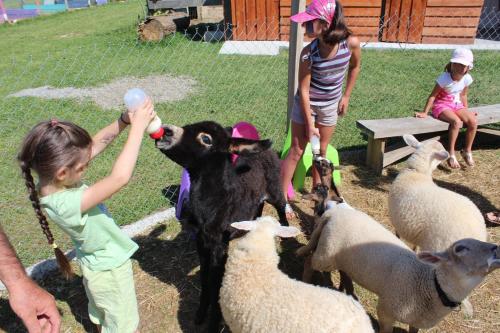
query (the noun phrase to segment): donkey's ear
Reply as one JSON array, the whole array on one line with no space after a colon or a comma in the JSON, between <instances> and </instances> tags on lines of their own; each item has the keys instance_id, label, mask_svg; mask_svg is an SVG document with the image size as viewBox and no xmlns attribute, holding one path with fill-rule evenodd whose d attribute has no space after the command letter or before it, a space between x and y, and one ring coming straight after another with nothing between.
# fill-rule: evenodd
<instances>
[{"instance_id":1,"label":"donkey's ear","mask_svg":"<svg viewBox=\"0 0 500 333\"><path fill-rule=\"evenodd\" d=\"M230 126L224 128L229 137L231 137L233 133L233 128Z\"/></svg>"},{"instance_id":2,"label":"donkey's ear","mask_svg":"<svg viewBox=\"0 0 500 333\"><path fill-rule=\"evenodd\" d=\"M231 138L230 143L229 152L235 154L250 154L259 153L268 149L271 147L272 143L270 140L255 140L240 138Z\"/></svg>"}]
</instances>

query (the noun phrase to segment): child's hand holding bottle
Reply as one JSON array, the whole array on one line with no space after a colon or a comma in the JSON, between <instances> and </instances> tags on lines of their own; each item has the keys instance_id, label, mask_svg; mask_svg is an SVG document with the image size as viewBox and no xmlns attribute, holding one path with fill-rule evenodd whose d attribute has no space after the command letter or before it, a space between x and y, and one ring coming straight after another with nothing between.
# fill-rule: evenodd
<instances>
[{"instance_id":1,"label":"child's hand holding bottle","mask_svg":"<svg viewBox=\"0 0 500 333\"><path fill-rule=\"evenodd\" d=\"M136 127L140 128L143 132L147 129L151 122L156 116L151 99L147 97L144 103L138 107L132 110L128 110L128 117L130 121L132 128Z\"/></svg>"},{"instance_id":2,"label":"child's hand holding bottle","mask_svg":"<svg viewBox=\"0 0 500 333\"><path fill-rule=\"evenodd\" d=\"M146 130L150 137L154 139L160 139L163 135L163 130L161 121L154 111L150 97L147 96L144 91L138 88L134 88L129 90L128 90L124 97L124 101L126 106L128 110L128 118L131 120L133 114L141 108L149 108L147 103L149 102L151 106L153 114L152 118L148 124Z\"/></svg>"}]
</instances>

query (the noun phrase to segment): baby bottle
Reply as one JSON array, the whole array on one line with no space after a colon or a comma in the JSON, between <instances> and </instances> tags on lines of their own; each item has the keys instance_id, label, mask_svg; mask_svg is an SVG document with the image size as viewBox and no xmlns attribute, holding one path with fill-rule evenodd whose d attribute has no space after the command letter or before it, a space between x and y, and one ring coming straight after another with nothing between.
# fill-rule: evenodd
<instances>
[{"instance_id":1,"label":"baby bottle","mask_svg":"<svg viewBox=\"0 0 500 333\"><path fill-rule=\"evenodd\" d=\"M320 138L316 135L312 135L310 139L311 147L313 155L319 155L320 153Z\"/></svg>"},{"instance_id":2,"label":"baby bottle","mask_svg":"<svg viewBox=\"0 0 500 333\"><path fill-rule=\"evenodd\" d=\"M142 90L138 88L133 88L128 90L124 96L124 101L125 105L128 110L133 110L144 103L147 97L146 93ZM155 118L151 121L146 130L152 139L159 139L163 136L164 132L162 125L161 119L156 115Z\"/></svg>"}]
</instances>

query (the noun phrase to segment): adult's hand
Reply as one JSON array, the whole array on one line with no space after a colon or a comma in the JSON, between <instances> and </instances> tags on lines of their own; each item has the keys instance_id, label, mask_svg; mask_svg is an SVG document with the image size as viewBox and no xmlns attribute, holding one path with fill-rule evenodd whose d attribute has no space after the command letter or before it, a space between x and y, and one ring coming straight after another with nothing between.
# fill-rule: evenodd
<instances>
[{"instance_id":1,"label":"adult's hand","mask_svg":"<svg viewBox=\"0 0 500 333\"><path fill-rule=\"evenodd\" d=\"M30 333L58 333L60 330L61 319L53 296L49 293L40 287L27 276L19 279L8 288L9 294L9 303L14 312L19 316Z\"/></svg>"}]
</instances>

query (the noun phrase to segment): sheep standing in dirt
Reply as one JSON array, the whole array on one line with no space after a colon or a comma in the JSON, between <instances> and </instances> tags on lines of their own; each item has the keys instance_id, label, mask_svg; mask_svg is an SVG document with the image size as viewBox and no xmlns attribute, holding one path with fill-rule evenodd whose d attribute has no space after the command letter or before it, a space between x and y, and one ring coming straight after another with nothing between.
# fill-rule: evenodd
<instances>
[{"instance_id":1,"label":"sheep standing in dirt","mask_svg":"<svg viewBox=\"0 0 500 333\"><path fill-rule=\"evenodd\" d=\"M392 332L394 321L410 324L410 332L417 332L419 328L428 328L432 327L459 305L475 287L481 283L487 274L500 267L500 259L496 255L497 246L469 238L457 241L443 252L422 252L417 255L399 239L372 218L358 210L342 208L335 206L326 211L320 219L308 245L298 250L298 254L306 254L314 250L310 262L313 269L319 271L331 271L338 270L343 272L342 279L349 277L354 281L379 296L377 312L381 333ZM352 282L341 281L342 286Z\"/></svg>"},{"instance_id":2,"label":"sheep standing in dirt","mask_svg":"<svg viewBox=\"0 0 500 333\"><path fill-rule=\"evenodd\" d=\"M416 149L415 153L408 159L408 168L402 171L396 178L391 187L389 197L389 210L391 221L395 228L398 235L421 250L430 251L439 251L448 247L455 241L465 238L473 238L483 241L487 241L487 232L482 214L470 199L454 192L437 186L432 179L432 173L441 162L447 159L449 155L441 143L435 140L420 142L411 135L406 135L402 137L408 145Z\"/></svg>"},{"instance_id":3,"label":"sheep standing in dirt","mask_svg":"<svg viewBox=\"0 0 500 333\"><path fill-rule=\"evenodd\" d=\"M359 303L349 296L333 290L304 283L290 278L278 269L279 257L276 251L275 236L286 237L293 237L299 234L299 229L281 226L273 217L263 217L253 221L236 222L231 224L234 228L249 231L245 236L231 242L220 295L220 304L225 321L233 333L259 332L274 333L315 333L322 332L341 333L374 332L368 316Z\"/></svg>"},{"instance_id":4,"label":"sheep standing in dirt","mask_svg":"<svg viewBox=\"0 0 500 333\"><path fill-rule=\"evenodd\" d=\"M230 222L254 219L261 215L265 200L276 208L282 224L287 225L285 210L286 201L281 189L280 174L280 162L276 153L269 149L272 143L268 140L260 141L231 137L231 132L214 122L207 121L184 126L182 128L171 125L163 125L165 135L155 144L167 157L188 170L191 181L186 221L195 229L200 266L201 285L200 302L196 315L196 323L201 324L209 311L208 332L218 332L222 317L218 303L219 295L227 254L227 248L231 235ZM239 157L233 165L232 154L239 154Z\"/></svg>"}]
</instances>

